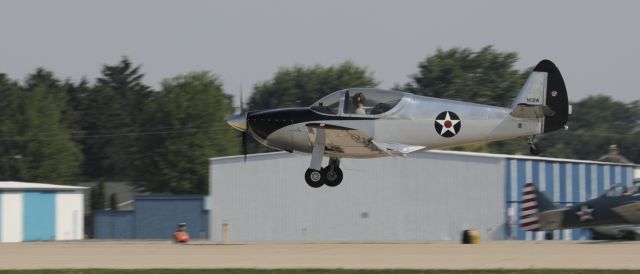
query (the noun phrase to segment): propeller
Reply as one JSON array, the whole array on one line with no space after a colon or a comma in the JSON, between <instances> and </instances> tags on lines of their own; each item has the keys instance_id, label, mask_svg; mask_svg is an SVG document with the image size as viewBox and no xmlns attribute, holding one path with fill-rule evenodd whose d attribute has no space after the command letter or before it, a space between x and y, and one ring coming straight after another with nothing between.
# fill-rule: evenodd
<instances>
[{"instance_id":1,"label":"propeller","mask_svg":"<svg viewBox=\"0 0 640 274\"><path fill-rule=\"evenodd\" d=\"M241 140L242 144L241 145L242 153L244 156L244 161L246 162L248 152L247 143L248 139L247 138L247 132L248 128L247 119L247 114L244 108L243 96L242 89L240 89L240 108L239 106L240 113L230 116L224 120L232 127L241 132Z\"/></svg>"}]
</instances>

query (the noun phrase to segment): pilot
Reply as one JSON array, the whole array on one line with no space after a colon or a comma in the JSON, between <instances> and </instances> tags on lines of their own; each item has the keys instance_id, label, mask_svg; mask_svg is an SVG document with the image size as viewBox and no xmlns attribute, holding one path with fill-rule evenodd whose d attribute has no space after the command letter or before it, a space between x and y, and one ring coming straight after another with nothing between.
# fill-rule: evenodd
<instances>
[{"instance_id":1,"label":"pilot","mask_svg":"<svg viewBox=\"0 0 640 274\"><path fill-rule=\"evenodd\" d=\"M353 98L353 102L355 106L355 114L363 115L367 114L366 113L364 106L365 97L364 96L360 91L359 93L355 94Z\"/></svg>"}]
</instances>

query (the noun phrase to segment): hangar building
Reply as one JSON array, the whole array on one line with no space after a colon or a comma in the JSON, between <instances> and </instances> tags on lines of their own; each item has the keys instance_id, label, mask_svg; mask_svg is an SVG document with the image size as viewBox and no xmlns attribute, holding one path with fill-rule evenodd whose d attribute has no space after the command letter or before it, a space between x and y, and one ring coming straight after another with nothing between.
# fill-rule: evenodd
<instances>
[{"instance_id":1,"label":"hangar building","mask_svg":"<svg viewBox=\"0 0 640 274\"><path fill-rule=\"evenodd\" d=\"M17 182L0 182L0 242L40 241L45 240L78 240L84 238L84 192L87 187Z\"/></svg>"},{"instance_id":2,"label":"hangar building","mask_svg":"<svg viewBox=\"0 0 640 274\"><path fill-rule=\"evenodd\" d=\"M99 239L170 239L178 223L186 223L191 239L204 239L208 230L208 211L205 196L201 195L140 195L134 197L134 210L98 211L94 212L94 238Z\"/></svg>"},{"instance_id":3,"label":"hangar building","mask_svg":"<svg viewBox=\"0 0 640 274\"><path fill-rule=\"evenodd\" d=\"M303 175L310 161L310 156L283 152L249 155L245 163L242 155L210 159L210 240L222 241L225 236L230 242L264 241L295 241L312 242L335 241L402 241L459 240L463 229L477 229L484 240L521 239L543 239L542 232L526 232L518 228L519 204L524 184L530 181L536 182L555 202L577 202L600 195L613 183L632 184L635 165L551 158L433 150L411 154L405 158L343 159L341 165L345 178L341 185L333 188L325 186L314 190L305 184ZM590 236L582 230L555 231L554 239L583 239Z\"/></svg>"}]
</instances>

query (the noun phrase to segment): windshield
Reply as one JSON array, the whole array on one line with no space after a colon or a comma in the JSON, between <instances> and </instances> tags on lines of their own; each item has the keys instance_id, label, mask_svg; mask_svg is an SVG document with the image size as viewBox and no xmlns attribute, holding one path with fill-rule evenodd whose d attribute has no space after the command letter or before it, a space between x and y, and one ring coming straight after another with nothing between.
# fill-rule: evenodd
<instances>
[{"instance_id":1,"label":"windshield","mask_svg":"<svg viewBox=\"0 0 640 274\"><path fill-rule=\"evenodd\" d=\"M339 110L340 102L340 98L343 91L337 91L326 96L319 100L311 106L311 109L323 113L328 114L332 114L337 115Z\"/></svg>"}]
</instances>

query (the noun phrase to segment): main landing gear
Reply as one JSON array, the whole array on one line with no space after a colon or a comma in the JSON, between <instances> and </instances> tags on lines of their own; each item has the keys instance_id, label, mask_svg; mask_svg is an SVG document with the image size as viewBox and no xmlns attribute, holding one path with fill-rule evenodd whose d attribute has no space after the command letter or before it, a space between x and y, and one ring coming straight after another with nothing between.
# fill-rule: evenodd
<instances>
[{"instance_id":1,"label":"main landing gear","mask_svg":"<svg viewBox=\"0 0 640 274\"><path fill-rule=\"evenodd\" d=\"M340 160L336 158L331 157L329 161L329 165L318 170L310 168L306 171L305 175L305 179L308 185L314 188L318 188L324 185L331 187L338 186L342 181L343 177L343 173L339 166Z\"/></svg>"},{"instance_id":2,"label":"main landing gear","mask_svg":"<svg viewBox=\"0 0 640 274\"><path fill-rule=\"evenodd\" d=\"M535 144L535 135L534 135L532 136L531 136L528 143L529 143L530 149L530 154L535 155L539 155L542 151L542 150L539 146Z\"/></svg>"},{"instance_id":3,"label":"main landing gear","mask_svg":"<svg viewBox=\"0 0 640 274\"><path fill-rule=\"evenodd\" d=\"M322 168L322 161L325 148L325 129L318 129L316 135L312 151L310 164L305 174L305 180L310 187L317 188L326 185L332 187L338 186L341 182L343 178L343 173L339 166L340 164L340 160L334 157L330 157L328 166Z\"/></svg>"}]
</instances>

